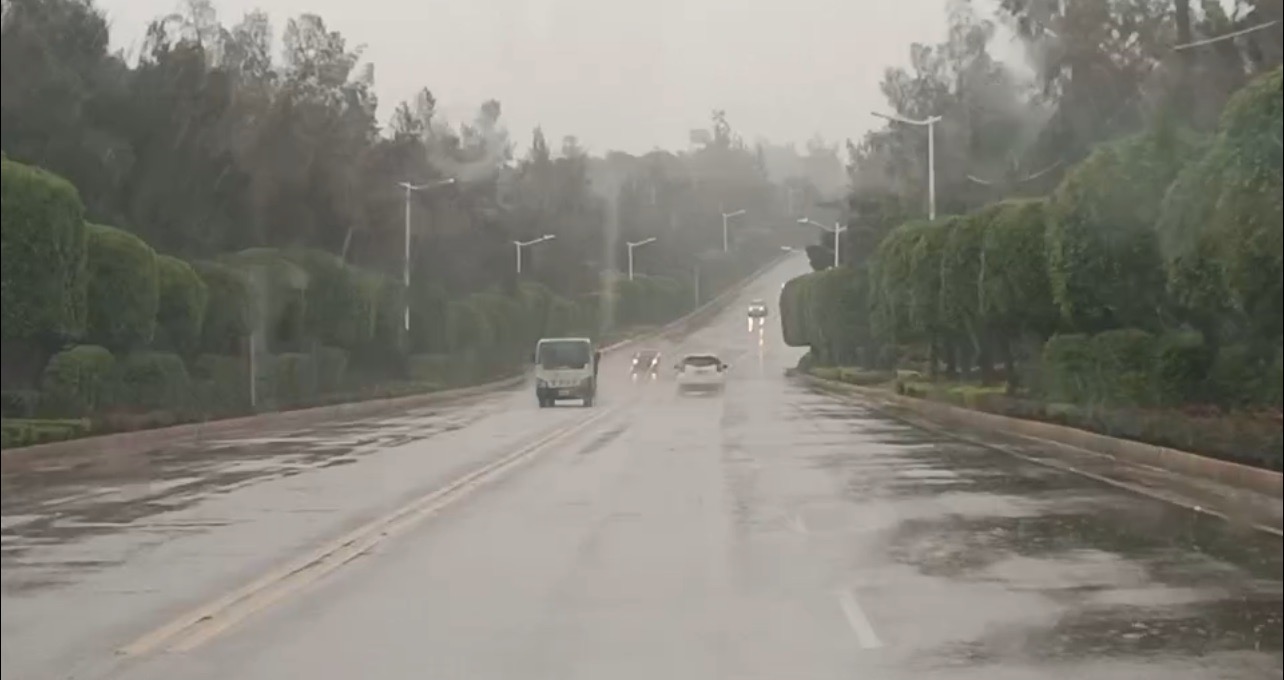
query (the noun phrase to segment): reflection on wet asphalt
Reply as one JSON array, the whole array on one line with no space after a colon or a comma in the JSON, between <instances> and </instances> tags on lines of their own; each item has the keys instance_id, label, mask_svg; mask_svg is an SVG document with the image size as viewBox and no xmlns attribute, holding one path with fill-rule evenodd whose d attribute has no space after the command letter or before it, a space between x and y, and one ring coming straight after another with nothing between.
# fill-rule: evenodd
<instances>
[{"instance_id":1,"label":"reflection on wet asphalt","mask_svg":"<svg viewBox=\"0 0 1284 680\"><path fill-rule=\"evenodd\" d=\"M668 382L632 385L622 355L604 363L603 402L595 409L538 409L527 389L415 413L158 451L59 468L59 460L3 478L4 677L239 678L875 678L879 679L1280 678L1281 666L1281 540L974 444L919 430L784 379L799 351L782 345L776 321L745 327L743 304L755 297L773 300L782 280L806 266L792 261L753 286L717 321L677 346L660 343L666 356L684 349L719 352L732 366L726 395L681 398ZM113 650L175 616L262 575L269 568L558 428L604 410L601 420L341 570L190 651L163 653L118 663Z\"/></svg>"}]
</instances>

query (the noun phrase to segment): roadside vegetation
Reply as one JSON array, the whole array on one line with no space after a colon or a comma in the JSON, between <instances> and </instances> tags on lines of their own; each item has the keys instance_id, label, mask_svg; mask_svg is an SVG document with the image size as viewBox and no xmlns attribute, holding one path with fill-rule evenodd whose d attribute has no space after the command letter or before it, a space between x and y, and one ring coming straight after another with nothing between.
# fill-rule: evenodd
<instances>
[{"instance_id":1,"label":"roadside vegetation","mask_svg":"<svg viewBox=\"0 0 1284 680\"><path fill-rule=\"evenodd\" d=\"M1128 28L1114 38L1089 31L1073 15L1027 16L1015 2L1001 12L1033 48L1050 45L1084 47L1045 53L1047 72L1023 87L985 51L994 25L965 11L952 16L951 43L915 47L914 68L889 71L883 87L893 108L906 118L942 114L937 173L940 218L921 220L922 164L906 169L892 163L918 147L921 130L892 127L870 133L854 153L843 266L832 270L832 236L809 248L816 272L789 282L779 300L787 342L811 348L802 366L819 375L1010 415L1046 420L1270 468L1281 469L1282 313L1281 79L1279 27L1195 53L1174 53L1169 47L1179 29L1169 7L1155 7L1149 22L1128 22L1104 8L1098 20ZM1233 21L1208 4L1195 16L1197 34L1217 35L1253 24L1250 14Z\"/></svg>"},{"instance_id":2,"label":"roadside vegetation","mask_svg":"<svg viewBox=\"0 0 1284 680\"><path fill-rule=\"evenodd\" d=\"M89 0L15 0L5 3L3 30L3 444L9 447L74 436L471 385L516 374L540 335L587 335L606 341L680 317L778 256L787 183L794 197L817 193L815 177L843 174L836 148L816 142L802 155L789 147L749 146L734 132L725 113L715 111L702 142L683 152L593 155L569 135L554 149L537 128L520 154L508 135L499 101L483 102L473 120L458 125L442 119L429 89L377 119L372 67L317 15L288 20L278 45L265 14L253 11L233 26L219 23L209 2L195 1L152 24L136 64L108 50L106 18ZM720 212L744 209L723 252ZM635 277L627 276L626 242L658 238L635 253ZM557 239L521 249L519 274L514 243L549 235ZM408 195L401 182L427 186Z\"/></svg>"}]
</instances>

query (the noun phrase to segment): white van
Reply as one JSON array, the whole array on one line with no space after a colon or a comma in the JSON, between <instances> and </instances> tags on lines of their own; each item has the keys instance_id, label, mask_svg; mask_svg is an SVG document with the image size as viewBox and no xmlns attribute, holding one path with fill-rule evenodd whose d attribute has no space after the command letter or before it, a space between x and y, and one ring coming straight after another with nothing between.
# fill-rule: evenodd
<instances>
[{"instance_id":1,"label":"white van","mask_svg":"<svg viewBox=\"0 0 1284 680\"><path fill-rule=\"evenodd\" d=\"M590 338L546 338L538 341L534 355L536 394L540 408L553 406L558 399L580 399L585 407L591 407L595 398L600 353Z\"/></svg>"}]
</instances>

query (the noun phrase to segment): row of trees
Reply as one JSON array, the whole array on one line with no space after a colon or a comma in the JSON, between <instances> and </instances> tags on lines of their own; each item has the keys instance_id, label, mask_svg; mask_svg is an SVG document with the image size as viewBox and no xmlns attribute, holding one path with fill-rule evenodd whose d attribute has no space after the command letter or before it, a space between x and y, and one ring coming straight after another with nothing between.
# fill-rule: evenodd
<instances>
[{"instance_id":1,"label":"row of trees","mask_svg":"<svg viewBox=\"0 0 1284 680\"><path fill-rule=\"evenodd\" d=\"M40 386L39 392L9 391L10 398L44 403L10 404L24 410L76 416L107 407L173 409L182 404L204 414L243 410L251 398L245 353L254 346L261 399L266 404L305 402L320 393L359 388L366 379L408 374L419 382L454 383L478 379L513 368L537 338L547 334L596 335L602 327L603 295L564 298L536 282L522 282L513 295L481 291L453 301L440 291L410 299L411 333L404 332L405 291L401 282L315 249L249 249L191 262L158 253L140 238L124 230L85 222L77 193L69 182L45 171L7 160L3 162L4 340L10 383ZM622 282L612 289L618 324L623 327L662 323L692 308L691 290L682 283L657 276ZM349 362L375 376L349 375Z\"/></svg>"},{"instance_id":2,"label":"row of trees","mask_svg":"<svg viewBox=\"0 0 1284 680\"><path fill-rule=\"evenodd\" d=\"M540 130L532 131L528 153L518 158L498 101L484 102L472 120L456 125L442 119L429 89L395 107L385 132L380 131L371 65L317 15L289 19L279 40L263 12L252 12L233 25L221 24L207 0L189 0L184 12L154 21L135 67L107 49L107 22L89 0L15 0L6 3L3 30L3 148L10 158L49 169L79 188L89 220L133 231L162 251L188 258L205 258L255 247L309 247L331 253L350 263L392 274L402 270L405 197L398 183L457 178L455 185L411 195L413 278L456 295L514 282L511 242L556 233L559 242L532 252L524 274L567 296L596 289L604 272L622 261L625 240L660 236L643 265L648 272L690 278L696 265L721 249L720 211L746 209L750 217L732 235L734 244L781 223L787 200L773 147L753 148L738 137L724 112L715 112L707 138L688 151L592 155L572 136L551 144ZM800 159L834 159L833 150L820 143ZM810 170L803 161L785 172L803 176Z\"/></svg>"},{"instance_id":3,"label":"row of trees","mask_svg":"<svg viewBox=\"0 0 1284 680\"><path fill-rule=\"evenodd\" d=\"M1235 18L1210 4L1195 12L1176 4L1088 2L1049 5L1007 2L1001 12L1027 41L1038 69L1028 86L985 51L995 26L961 5L953 7L950 38L941 46L914 46L911 70L890 70L883 86L894 109L906 118L943 114L937 137L939 204L952 216L929 222L909 217L922 214L921 130L894 126L871 133L853 152L850 215L841 268L792 281L781 296L787 341L812 347L812 361L889 367L899 362L993 379L1002 367L1014 389L1023 377L1057 400L1120 403L1215 401L1231 404L1279 402L1281 322L1281 91L1278 23L1193 54L1171 50L1181 34L1191 40L1259 26L1280 9L1243 2ZM816 269L829 267L831 239L810 248ZM1224 109L1214 128L1208 106Z\"/></svg>"},{"instance_id":4,"label":"row of trees","mask_svg":"<svg viewBox=\"0 0 1284 680\"><path fill-rule=\"evenodd\" d=\"M835 161L834 149L816 141L804 156L787 147L749 146L734 132L724 111L714 112L707 138L686 151L593 155L570 136L554 147L537 128L524 155L516 153L497 101L484 102L473 120L455 126L439 116L430 90L396 107L386 128L378 123L371 65L317 15L288 20L278 44L265 14L254 11L232 26L221 23L207 0L190 0L182 12L152 22L137 64L109 51L107 21L90 0L14 0L5 3L0 79L4 170L4 413L81 413L103 408L147 409L193 399L201 412L242 409L253 392L261 405L305 402L320 393L475 381L513 367L540 333L605 335L673 319L780 253L778 228L794 195L817 195L811 179ZM620 276L627 242L659 237L637 253L637 280ZM515 271L513 243L545 234L558 239L524 251L521 275ZM724 253L720 212L746 210ZM406 195L399 182L428 183L448 178L454 183ZM411 287L402 285L407 211L409 215ZM251 391L248 376L252 358L257 381Z\"/></svg>"}]
</instances>

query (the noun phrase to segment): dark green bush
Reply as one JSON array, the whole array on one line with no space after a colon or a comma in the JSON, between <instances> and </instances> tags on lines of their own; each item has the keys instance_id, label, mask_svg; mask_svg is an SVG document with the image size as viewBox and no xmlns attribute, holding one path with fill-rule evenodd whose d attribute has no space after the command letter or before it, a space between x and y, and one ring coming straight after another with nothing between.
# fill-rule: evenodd
<instances>
[{"instance_id":1,"label":"dark green bush","mask_svg":"<svg viewBox=\"0 0 1284 680\"><path fill-rule=\"evenodd\" d=\"M40 390L22 389L0 391L0 414L5 418L32 418L36 416L40 403Z\"/></svg>"},{"instance_id":2,"label":"dark green bush","mask_svg":"<svg viewBox=\"0 0 1284 680\"><path fill-rule=\"evenodd\" d=\"M1156 340L1152 334L1138 329L1116 329L1101 333L1093 337L1090 343L1095 365L1094 390L1094 400L1112 405L1152 405L1156 400L1155 377L1155 362Z\"/></svg>"},{"instance_id":3,"label":"dark green bush","mask_svg":"<svg viewBox=\"0 0 1284 680\"><path fill-rule=\"evenodd\" d=\"M181 412L191 405L191 381L183 361L177 354L163 352L145 351L130 354L117 362L116 395L115 403L133 409Z\"/></svg>"},{"instance_id":4,"label":"dark green bush","mask_svg":"<svg viewBox=\"0 0 1284 680\"><path fill-rule=\"evenodd\" d=\"M345 376L348 364L348 352L340 348L321 346L315 352L317 374L316 385L317 390L321 392L334 392L342 389L345 384Z\"/></svg>"},{"instance_id":5,"label":"dark green bush","mask_svg":"<svg viewBox=\"0 0 1284 680\"><path fill-rule=\"evenodd\" d=\"M1046 201L1041 199L1007 201L997 204L983 237L980 305L982 315L988 323L1010 337L1026 334L1045 337L1056 327L1057 311L1053 303L1046 258Z\"/></svg>"},{"instance_id":6,"label":"dark green bush","mask_svg":"<svg viewBox=\"0 0 1284 680\"><path fill-rule=\"evenodd\" d=\"M543 337L569 336L578 333L578 317L579 311L573 301L560 297L556 297L550 302L547 320Z\"/></svg>"},{"instance_id":7,"label":"dark green bush","mask_svg":"<svg viewBox=\"0 0 1284 680\"><path fill-rule=\"evenodd\" d=\"M1158 225L1167 266L1169 288L1191 322L1206 332L1222 333L1228 319L1247 330L1258 343L1276 340L1284 330L1284 290L1281 283L1284 264L1281 223L1284 187L1279 136L1284 114L1284 76L1278 67L1236 92L1224 110L1218 134L1202 159L1187 166L1166 194Z\"/></svg>"},{"instance_id":8,"label":"dark green bush","mask_svg":"<svg viewBox=\"0 0 1284 680\"><path fill-rule=\"evenodd\" d=\"M1116 327L1155 327L1166 300L1164 269L1154 226L1166 191L1184 163L1199 149L1196 141L1180 134L1162 130L1100 146L1085 160L1070 170L1048 203L1047 258L1053 297L1063 317L1077 330L1092 332Z\"/></svg>"},{"instance_id":9,"label":"dark green bush","mask_svg":"<svg viewBox=\"0 0 1284 680\"><path fill-rule=\"evenodd\" d=\"M1092 398L1096 364L1088 336L1081 334L1064 334L1052 336L1045 345L1042 358L1042 369L1043 385L1049 399L1056 402L1083 403Z\"/></svg>"},{"instance_id":10,"label":"dark green bush","mask_svg":"<svg viewBox=\"0 0 1284 680\"><path fill-rule=\"evenodd\" d=\"M87 337L109 348L123 350L145 347L153 341L159 304L159 290L156 255L149 245L128 232L108 226L89 224L88 229L87 280L88 284L87 320Z\"/></svg>"},{"instance_id":11,"label":"dark green bush","mask_svg":"<svg viewBox=\"0 0 1284 680\"><path fill-rule=\"evenodd\" d=\"M456 338L451 327L451 302L445 291L438 285L426 284L413 288L411 302L410 352L415 353L431 352L436 353L445 352L453 347L452 343ZM405 321L400 314L397 320Z\"/></svg>"},{"instance_id":12,"label":"dark green bush","mask_svg":"<svg viewBox=\"0 0 1284 680\"><path fill-rule=\"evenodd\" d=\"M112 382L115 378L116 358L105 348L93 345L78 345L55 355L45 367L42 379L41 409L50 415L79 416L88 414L109 403L112 396Z\"/></svg>"},{"instance_id":13,"label":"dark green bush","mask_svg":"<svg viewBox=\"0 0 1284 680\"><path fill-rule=\"evenodd\" d=\"M1253 347L1245 343L1236 343L1220 347L1209 373L1210 388L1219 403L1231 407L1253 406L1272 402L1274 393L1280 388L1274 384L1274 363Z\"/></svg>"},{"instance_id":14,"label":"dark green bush","mask_svg":"<svg viewBox=\"0 0 1284 680\"><path fill-rule=\"evenodd\" d=\"M302 350L306 344L306 314L309 273L280 250L269 248L252 248L222 257L221 261L242 273L248 282L251 290L250 300L252 307L251 328L262 332L265 346L270 352Z\"/></svg>"},{"instance_id":15,"label":"dark green bush","mask_svg":"<svg viewBox=\"0 0 1284 680\"><path fill-rule=\"evenodd\" d=\"M808 332L806 289L811 283L810 274L790 279L782 289L778 301L778 311L781 321L783 336L787 345L794 347L803 347L810 346L810 338Z\"/></svg>"},{"instance_id":16,"label":"dark green bush","mask_svg":"<svg viewBox=\"0 0 1284 680\"><path fill-rule=\"evenodd\" d=\"M188 355L199 349L204 318L209 299L209 291L204 281L187 262L171 256L159 255L157 261L159 292L156 331L154 346Z\"/></svg>"},{"instance_id":17,"label":"dark green bush","mask_svg":"<svg viewBox=\"0 0 1284 680\"><path fill-rule=\"evenodd\" d=\"M447 354L418 354L412 356L410 360L410 376L414 381L430 385L449 386L461 382L461 371L464 367L460 363L457 357Z\"/></svg>"},{"instance_id":18,"label":"dark green bush","mask_svg":"<svg viewBox=\"0 0 1284 680\"><path fill-rule=\"evenodd\" d=\"M363 285L356 271L346 265L337 257L325 252L316 250L296 250L285 254L289 260L303 269L308 274L304 310L304 330L311 338L328 345L352 349L370 340L374 335L375 317L374 291Z\"/></svg>"},{"instance_id":19,"label":"dark green bush","mask_svg":"<svg viewBox=\"0 0 1284 680\"><path fill-rule=\"evenodd\" d=\"M317 361L314 355L303 353L283 353L275 357L272 374L274 386L274 398L277 403L285 405L302 403L317 396L318 378Z\"/></svg>"},{"instance_id":20,"label":"dark green bush","mask_svg":"<svg viewBox=\"0 0 1284 680\"><path fill-rule=\"evenodd\" d=\"M250 404L248 369L247 361L238 356L205 354L198 357L193 363L192 374L196 396L196 404L201 412L212 415L243 412L248 409Z\"/></svg>"},{"instance_id":21,"label":"dark green bush","mask_svg":"<svg viewBox=\"0 0 1284 680\"><path fill-rule=\"evenodd\" d=\"M247 277L239 271L229 266L215 262L198 262L193 266L207 288L208 298L202 328L201 348L212 354L240 354L243 350L244 344L250 333L253 314L252 288Z\"/></svg>"},{"instance_id":22,"label":"dark green bush","mask_svg":"<svg viewBox=\"0 0 1284 680\"><path fill-rule=\"evenodd\" d=\"M4 159L0 165L0 272L3 322L1 326L4 342L17 341L50 344L81 337L85 329L86 305L86 237L82 206L76 189L63 179L39 169Z\"/></svg>"},{"instance_id":23,"label":"dark green bush","mask_svg":"<svg viewBox=\"0 0 1284 680\"><path fill-rule=\"evenodd\" d=\"M448 344L451 352L462 352L468 349L490 347L493 343L493 333L486 315L477 307L469 302L461 301L451 301L447 307L446 326L448 330Z\"/></svg>"},{"instance_id":24,"label":"dark green bush","mask_svg":"<svg viewBox=\"0 0 1284 680\"><path fill-rule=\"evenodd\" d=\"M1199 332L1170 332L1160 337L1155 354L1155 375L1156 387L1160 401L1167 405L1174 405L1206 401L1211 397L1207 389L1207 378L1215 356Z\"/></svg>"}]
</instances>

